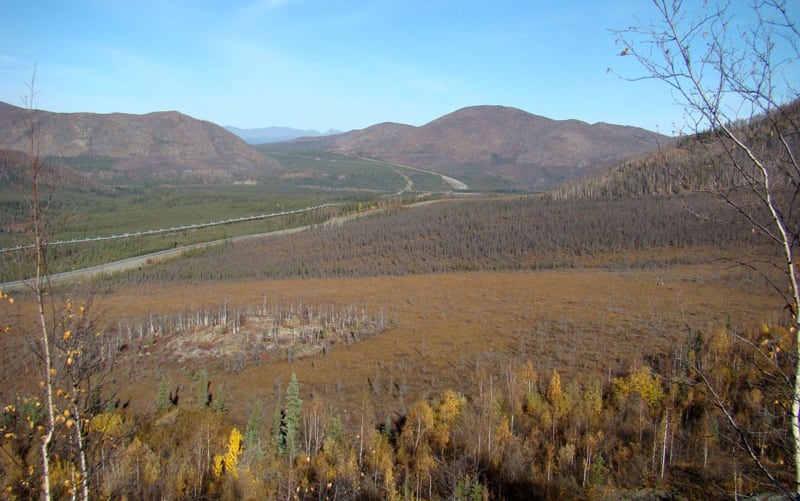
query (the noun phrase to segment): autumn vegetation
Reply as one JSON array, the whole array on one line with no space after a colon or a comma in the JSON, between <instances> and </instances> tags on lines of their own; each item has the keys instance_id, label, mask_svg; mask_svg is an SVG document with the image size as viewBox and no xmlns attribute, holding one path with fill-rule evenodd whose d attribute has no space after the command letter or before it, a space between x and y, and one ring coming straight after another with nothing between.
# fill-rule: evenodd
<instances>
[{"instance_id":1,"label":"autumn vegetation","mask_svg":"<svg viewBox=\"0 0 800 501\"><path fill-rule=\"evenodd\" d=\"M339 225L320 224L285 237L224 244L89 284L49 290L46 312L52 342L53 438L49 445L52 498L199 499L616 499L622 497L716 498L775 490L749 455L748 446L779 483L789 484L792 447L788 439L792 346L786 311L772 297L776 255L751 224L742 223L728 205L707 194L678 192L625 197L495 196L352 205L353 210L380 209ZM41 391L40 348L27 334L35 324L30 292L6 291L2 301L2 487L5 498L40 498L43 472L38 442L49 421ZM718 401L727 402L742 428L732 427Z\"/></svg>"},{"instance_id":2,"label":"autumn vegetation","mask_svg":"<svg viewBox=\"0 0 800 501\"><path fill-rule=\"evenodd\" d=\"M554 200L546 196L519 196L456 200L431 203L411 208L396 206L347 226L320 227L281 239L262 240L194 252L179 261L165 263L117 276L114 280L124 283L262 278L377 276L464 271L507 271L574 268L590 264L593 258L614 260L613 254L671 248L683 257L665 253L663 259L690 262L689 249L733 249L739 246L758 246L760 240L749 225L736 222L732 212L712 197L699 195L684 197L654 197L607 200ZM640 260L619 259L620 267L653 267L651 257ZM686 206L698 206L715 217L705 219L696 217Z\"/></svg>"},{"instance_id":3,"label":"autumn vegetation","mask_svg":"<svg viewBox=\"0 0 800 501\"><path fill-rule=\"evenodd\" d=\"M70 408L80 400L86 425L81 433L89 448L92 495L131 498L286 498L319 499L455 498L459 499L612 498L628 491L670 492L687 498L724 497L733 492L758 491L759 475L737 450L736 441L699 378L712 378L747 424L763 461L779 466L790 460L785 427L787 399L779 377L792 359L785 354L791 339L786 328L765 326L743 335L763 348L764 358L757 358L733 341L738 333L724 325L710 331L689 331L669 354L634 358L608 375L590 370L563 377L558 369L545 370L531 360L471 368L459 388L406 393L402 413L389 412L379 404L389 396L377 388L356 407L341 407L337 396L323 396L317 384L310 392L294 374L268 390L269 399L219 404L224 394L209 384L208 373L199 370L179 392L169 384L153 384L144 410L135 411L108 392L114 387L106 378L84 394L70 385L70 376L59 377L58 424L63 430L53 444L55 495L67 497L77 488L77 453L71 433L78 433ZM40 475L34 442L44 418L38 397L19 395L3 409L3 469L7 497L35 497ZM91 357L87 349L79 353L60 347L58 374ZM78 329L68 329L62 341L99 338ZM80 321L81 306L63 312ZM242 387L237 394L264 394Z\"/></svg>"},{"instance_id":4,"label":"autumn vegetation","mask_svg":"<svg viewBox=\"0 0 800 501\"><path fill-rule=\"evenodd\" d=\"M688 27L709 27L705 59L690 59L686 45L701 29L679 37L681 2L654 1L668 26L648 25L620 32L624 55L636 56L653 78L667 81L701 116L694 131L654 151L544 194L436 194L406 191L413 178L390 165L319 152L272 149L288 165L281 194L257 184L242 189L194 185L177 195L155 189L156 201L189 218L191 193L209 195L202 208L236 215L249 210L251 198L270 194L269 206L335 200L342 206L330 212L275 225L307 226L303 232L217 245L85 283L51 284L49 264L66 254L76 264L79 250L51 253L47 243L58 233L78 230L58 220L64 206L54 194L61 184L73 197L96 189L100 205L119 195L125 208L136 204L146 187L127 187L124 194L82 183L60 183L70 171L37 158L32 129L30 155L2 164L1 176L33 187L28 198L5 192L1 208L15 220L7 233L34 243L5 262L4 269L33 274L26 287L0 293L0 496L10 499L638 499L737 499L769 496L796 498L800 490L797 246L798 241L798 100L777 104L763 86L771 84L771 67L755 74L757 90L746 92L753 75L739 66L738 48L725 45L725 6ZM742 36L763 57L775 28L790 30L783 40L796 41L797 30L781 1L769 0L754 5L784 16ZM756 110L747 120L729 120L705 91L714 69L720 73L720 92L740 92ZM439 182L417 172L415 179L431 189ZM639 36L663 52L640 50ZM8 167L29 163L28 174ZM180 235L188 241L210 235Z\"/></svg>"},{"instance_id":5,"label":"autumn vegetation","mask_svg":"<svg viewBox=\"0 0 800 501\"><path fill-rule=\"evenodd\" d=\"M56 374L57 432L52 447L54 496L69 497L81 487L79 435L84 444L91 497L264 499L269 498L334 499L440 498L491 499L615 498L628 493L717 497L769 489L743 451L700 378L711 378L744 420L764 462L788 473L787 398L780 378L791 362L789 331L781 325L782 314L769 308L766 280L716 256L741 256L742 248L768 263L770 254L747 225L719 225L682 208L687 203L732 220L730 212L711 198L700 195L563 202L540 196L456 200L393 208L337 227L322 226L284 238L228 245L107 279L80 294L55 291L58 333ZM37 497L41 472L35 440L45 418L32 371L37 359L15 356L4 360L4 394L2 472L7 497ZM4 297L5 341L25 353L26 293ZM277 332L296 332L295 343L257 344ZM441 282L440 296L425 300L420 291ZM762 348L763 358L741 348L741 339ZM474 283L474 293L450 282L449 276ZM387 292L409 277L408 292ZM592 310L602 310L608 321L590 320ZM525 313L532 301L553 305ZM625 296L602 292L602 281ZM615 309L626 311L627 320L611 318ZM607 299L591 299L587 285ZM497 300L478 300L481 290ZM645 296L659 305L650 311ZM80 432L73 416L82 415ZM568 294L578 303L563 303Z\"/></svg>"}]
</instances>

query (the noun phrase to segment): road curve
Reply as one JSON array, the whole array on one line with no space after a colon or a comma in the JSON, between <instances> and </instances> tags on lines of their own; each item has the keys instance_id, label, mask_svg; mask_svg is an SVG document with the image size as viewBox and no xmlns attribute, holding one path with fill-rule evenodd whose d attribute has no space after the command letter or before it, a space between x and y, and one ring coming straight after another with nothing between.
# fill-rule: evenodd
<instances>
[{"instance_id":1,"label":"road curve","mask_svg":"<svg viewBox=\"0 0 800 501\"><path fill-rule=\"evenodd\" d=\"M438 176L454 190L468 190L469 188L467 184L461 181L434 171L424 169L407 165L375 159L367 157L359 156L358 158L369 161L389 165L396 166L429 174ZM400 192L408 191L410 187L408 187Z\"/></svg>"}]
</instances>

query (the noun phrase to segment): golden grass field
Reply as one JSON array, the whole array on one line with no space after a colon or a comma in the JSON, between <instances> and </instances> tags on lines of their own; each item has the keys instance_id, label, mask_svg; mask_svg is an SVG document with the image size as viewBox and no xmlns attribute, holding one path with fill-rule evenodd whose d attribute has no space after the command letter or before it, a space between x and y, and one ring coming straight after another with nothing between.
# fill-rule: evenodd
<instances>
[{"instance_id":1,"label":"golden grass field","mask_svg":"<svg viewBox=\"0 0 800 501\"><path fill-rule=\"evenodd\" d=\"M712 329L729 323L745 329L776 318L781 306L767 290L749 278L741 268L714 262L702 265L683 265L644 271L610 271L602 269L500 273L483 272L344 279L304 279L122 288L96 298L95 313L111 319L200 308L225 302L231 307L261 304L265 297L274 302L286 301L330 305L357 305L369 311L384 310L391 324L383 333L351 345L338 346L327 354L289 362L276 360L235 374L209 367L209 380L225 383L226 402L235 421L244 421L253 402L272 403L277 388L283 388L295 371L306 399L317 395L340 409L358 409L367 398L386 412L404 412L414 400L450 387L471 395L471 385L491 374L501 379L505 368L531 360L538 373L546 375L556 368L565 379L606 378L648 357L669 356L686 338L688 329ZM131 355L120 368L120 398L139 410L152 409L161 373L184 387L184 394L192 398L191 367L162 363L157 347L145 356Z\"/></svg>"}]
</instances>

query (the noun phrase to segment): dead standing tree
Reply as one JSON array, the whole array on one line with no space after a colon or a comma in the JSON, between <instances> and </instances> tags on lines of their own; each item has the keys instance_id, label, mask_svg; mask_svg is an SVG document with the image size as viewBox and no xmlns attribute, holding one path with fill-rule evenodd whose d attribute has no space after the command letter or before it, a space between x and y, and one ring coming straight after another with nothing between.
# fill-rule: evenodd
<instances>
[{"instance_id":1,"label":"dead standing tree","mask_svg":"<svg viewBox=\"0 0 800 501\"><path fill-rule=\"evenodd\" d=\"M644 74L628 80L658 80L668 85L677 103L685 110L689 132L710 138L719 152L713 166L711 180L703 189L714 192L750 224L780 247L786 284L780 288L790 315L795 373L786 375L786 384L791 387L790 425L793 439L795 485L791 491L795 499L800 499L800 321L797 316L800 305L800 282L798 252L800 244L800 169L797 156L800 137L797 109L800 105L796 86L800 54L800 33L793 15L798 7L788 0L754 0L749 9L729 2L685 2L681 0L654 0L655 19L616 32L622 55L635 58L644 69ZM777 487L781 485L747 442L739 424L721 399L717 398L718 405L729 422L745 442L745 449L761 470Z\"/></svg>"}]
</instances>

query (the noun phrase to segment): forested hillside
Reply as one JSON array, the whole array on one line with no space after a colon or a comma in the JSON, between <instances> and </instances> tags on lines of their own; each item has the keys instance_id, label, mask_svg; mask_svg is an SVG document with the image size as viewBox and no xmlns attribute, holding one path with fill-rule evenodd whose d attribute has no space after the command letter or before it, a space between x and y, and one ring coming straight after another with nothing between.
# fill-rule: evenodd
<instances>
[{"instance_id":1,"label":"forested hillside","mask_svg":"<svg viewBox=\"0 0 800 501\"><path fill-rule=\"evenodd\" d=\"M788 394L780 374L790 366L790 334L765 278L774 272L772 250L718 198L702 193L664 193L658 196L556 198L547 195L450 198L405 205L389 200L353 207L377 211L336 224L321 223L294 235L221 245L53 294L57 431L52 446L56 497L69 498L80 488L83 470L92 496L137 499L527 499L716 498L764 489L761 478L716 402L730 401L760 459L786 484L791 449L786 439ZM3 336L0 434L2 487L10 498L39 498L41 469L36 443L47 421L38 392L38 362L27 336L32 304L24 292L0 300Z\"/></svg>"},{"instance_id":2,"label":"forested hillside","mask_svg":"<svg viewBox=\"0 0 800 501\"><path fill-rule=\"evenodd\" d=\"M733 191L737 188L747 187L747 181L733 166L727 152L732 152L740 161L744 160L744 152L733 147L729 139L718 137L712 130L679 138L674 144L665 144L654 151L628 160L575 181L563 184L552 191L554 198L636 197L647 195L667 195L699 191L720 193ZM735 124L735 129L748 144L752 144L758 154L770 158L774 154L783 156L784 152L774 131L794 131L785 136L788 146L796 152L800 146L800 99L777 109L769 116L756 116L748 122ZM792 175L774 179L777 184L788 182ZM787 159L774 158L780 162Z\"/></svg>"},{"instance_id":3,"label":"forested hillside","mask_svg":"<svg viewBox=\"0 0 800 501\"><path fill-rule=\"evenodd\" d=\"M57 48L38 86L34 64L23 109L0 102L0 500L540 501L800 500L800 97L797 91L800 40L793 0L753 1L748 9L736 3L663 0L620 10L598 3L575 14L563 3L413 2L367 9L324 2L172 2L155 12L131 6L49 2L49 22L23 2L3 10L15 46L0 53L1 81L18 78L30 53ZM202 116L251 124L284 116L288 123L373 123L372 118L410 120L423 126L386 122L347 132L252 147L223 127L173 111L139 114L53 113L34 108L41 91L54 106L138 110L178 106ZM555 120L498 104L470 106L428 121L444 107L477 99L515 103L593 120ZM693 133L670 138L642 128L605 123L611 117L639 125L670 122Z\"/></svg>"}]
</instances>

